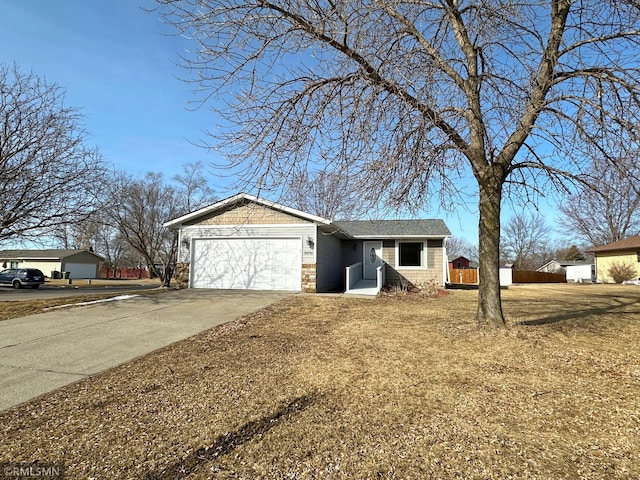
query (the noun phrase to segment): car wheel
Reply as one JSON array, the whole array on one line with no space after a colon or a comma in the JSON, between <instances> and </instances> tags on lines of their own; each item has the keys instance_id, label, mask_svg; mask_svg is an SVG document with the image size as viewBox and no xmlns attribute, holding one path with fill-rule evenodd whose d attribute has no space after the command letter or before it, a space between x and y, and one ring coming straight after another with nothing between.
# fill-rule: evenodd
<instances>
[{"instance_id":1,"label":"car wheel","mask_svg":"<svg viewBox=\"0 0 640 480\"><path fill-rule=\"evenodd\" d=\"M13 288L18 289L22 288L22 284L17 280L15 280L12 285L13 285Z\"/></svg>"},{"instance_id":2,"label":"car wheel","mask_svg":"<svg viewBox=\"0 0 640 480\"><path fill-rule=\"evenodd\" d=\"M38 289L40 285L38 284L34 284L36 285L32 285L31 288L34 289Z\"/></svg>"}]
</instances>

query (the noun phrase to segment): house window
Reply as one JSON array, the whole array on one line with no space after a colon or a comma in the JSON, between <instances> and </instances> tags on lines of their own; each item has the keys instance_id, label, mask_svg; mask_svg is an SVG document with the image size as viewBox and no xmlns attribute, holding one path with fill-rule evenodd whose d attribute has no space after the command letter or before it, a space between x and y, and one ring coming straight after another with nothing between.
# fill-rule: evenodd
<instances>
[{"instance_id":1,"label":"house window","mask_svg":"<svg viewBox=\"0 0 640 480\"><path fill-rule=\"evenodd\" d=\"M426 267L423 254L424 246L422 242L400 242L398 245L398 267Z\"/></svg>"},{"instance_id":2,"label":"house window","mask_svg":"<svg viewBox=\"0 0 640 480\"><path fill-rule=\"evenodd\" d=\"M640 251L637 251L637 261L640 262Z\"/></svg>"}]
</instances>

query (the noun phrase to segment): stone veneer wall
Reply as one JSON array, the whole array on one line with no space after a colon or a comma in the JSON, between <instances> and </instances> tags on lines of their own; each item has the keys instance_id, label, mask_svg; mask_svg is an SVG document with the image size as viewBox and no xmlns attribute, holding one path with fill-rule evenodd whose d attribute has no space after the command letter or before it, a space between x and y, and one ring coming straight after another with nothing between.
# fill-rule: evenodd
<instances>
[{"instance_id":1,"label":"stone veneer wall","mask_svg":"<svg viewBox=\"0 0 640 480\"><path fill-rule=\"evenodd\" d=\"M178 262L176 265L175 274L174 276L177 288L187 288L189 284L189 269L190 267L188 262Z\"/></svg>"},{"instance_id":2,"label":"stone veneer wall","mask_svg":"<svg viewBox=\"0 0 640 480\"><path fill-rule=\"evenodd\" d=\"M316 293L316 264L302 264L302 292L307 293Z\"/></svg>"}]
</instances>

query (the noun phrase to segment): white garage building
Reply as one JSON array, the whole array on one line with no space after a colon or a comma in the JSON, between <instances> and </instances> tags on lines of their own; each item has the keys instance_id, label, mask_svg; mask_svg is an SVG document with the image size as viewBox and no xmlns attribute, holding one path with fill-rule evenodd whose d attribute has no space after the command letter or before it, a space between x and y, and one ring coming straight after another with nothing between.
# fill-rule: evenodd
<instances>
[{"instance_id":1,"label":"white garage building","mask_svg":"<svg viewBox=\"0 0 640 480\"><path fill-rule=\"evenodd\" d=\"M100 263L104 258L88 250L76 249L42 249L40 250L8 250L0 251L0 263L3 268L36 268L42 271L45 276L51 276L52 272L68 272L71 279L94 279L98 277Z\"/></svg>"}]
</instances>

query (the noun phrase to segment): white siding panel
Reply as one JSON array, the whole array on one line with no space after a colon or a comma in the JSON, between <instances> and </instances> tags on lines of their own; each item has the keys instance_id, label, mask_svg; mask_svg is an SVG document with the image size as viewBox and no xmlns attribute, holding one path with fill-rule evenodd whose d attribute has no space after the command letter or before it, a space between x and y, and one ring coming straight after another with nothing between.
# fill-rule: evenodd
<instances>
[{"instance_id":1,"label":"white siding panel","mask_svg":"<svg viewBox=\"0 0 640 480\"><path fill-rule=\"evenodd\" d=\"M499 270L500 285L503 286L508 286L512 285L512 274L513 272L511 268L503 267L502 266Z\"/></svg>"},{"instance_id":2,"label":"white siding panel","mask_svg":"<svg viewBox=\"0 0 640 480\"><path fill-rule=\"evenodd\" d=\"M595 276L594 267L591 265L571 265L566 267L566 278L567 282L590 282L595 281Z\"/></svg>"},{"instance_id":3,"label":"white siding panel","mask_svg":"<svg viewBox=\"0 0 640 480\"><path fill-rule=\"evenodd\" d=\"M40 260L27 260L18 263L17 268L35 268L41 270L45 276L50 276L53 270L60 271L61 267L60 261L56 261L54 260L50 261Z\"/></svg>"}]
</instances>

